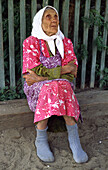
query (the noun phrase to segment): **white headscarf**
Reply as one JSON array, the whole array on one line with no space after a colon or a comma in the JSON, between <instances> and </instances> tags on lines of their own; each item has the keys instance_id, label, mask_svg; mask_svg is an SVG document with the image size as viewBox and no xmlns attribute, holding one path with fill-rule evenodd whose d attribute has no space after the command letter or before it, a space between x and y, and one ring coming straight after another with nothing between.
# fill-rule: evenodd
<instances>
[{"instance_id":1,"label":"white headscarf","mask_svg":"<svg viewBox=\"0 0 108 170\"><path fill-rule=\"evenodd\" d=\"M47 6L45 7L37 12L37 13L34 17L32 26L33 26L31 35L38 38L38 39L42 39L46 41L47 41L48 44L51 51L54 56L55 54L55 48L54 39L56 39L56 41L55 42L58 49L60 53L62 58L64 58L64 49L63 42L62 40L64 39L64 35L63 34L60 30L59 25L58 28L58 32L54 35L50 36L46 35L42 28L41 23L42 25L42 19L44 12L47 7L54 9L58 15L58 12L57 11L54 7L50 6Z\"/></svg>"}]
</instances>

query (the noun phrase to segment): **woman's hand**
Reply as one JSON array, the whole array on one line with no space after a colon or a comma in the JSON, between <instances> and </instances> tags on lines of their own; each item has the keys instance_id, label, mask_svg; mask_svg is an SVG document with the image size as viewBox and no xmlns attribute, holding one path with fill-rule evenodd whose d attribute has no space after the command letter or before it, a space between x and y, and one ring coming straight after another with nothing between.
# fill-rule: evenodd
<instances>
[{"instance_id":1,"label":"woman's hand","mask_svg":"<svg viewBox=\"0 0 108 170\"><path fill-rule=\"evenodd\" d=\"M68 62L71 72L70 72L73 76L74 74L75 79L77 76L77 70L78 70L76 65L72 62L70 62L69 64Z\"/></svg>"},{"instance_id":2,"label":"woman's hand","mask_svg":"<svg viewBox=\"0 0 108 170\"><path fill-rule=\"evenodd\" d=\"M30 86L34 84L34 83L46 80L48 80L48 78L47 77L43 77L39 76L33 71L29 69L27 69L27 72L30 73L25 75L24 74L23 79L24 77L29 87Z\"/></svg>"},{"instance_id":3,"label":"woman's hand","mask_svg":"<svg viewBox=\"0 0 108 170\"><path fill-rule=\"evenodd\" d=\"M62 65L61 74L72 73L70 74L74 75L74 77L77 77L77 66L73 63L76 61L72 61L67 64L68 65L63 66Z\"/></svg>"},{"instance_id":4,"label":"woman's hand","mask_svg":"<svg viewBox=\"0 0 108 170\"><path fill-rule=\"evenodd\" d=\"M36 82L39 82L40 80L40 76L39 76L33 71L29 69L27 69L27 71L29 74L24 75L23 78L25 78L26 82L27 82L28 86L32 85Z\"/></svg>"}]
</instances>

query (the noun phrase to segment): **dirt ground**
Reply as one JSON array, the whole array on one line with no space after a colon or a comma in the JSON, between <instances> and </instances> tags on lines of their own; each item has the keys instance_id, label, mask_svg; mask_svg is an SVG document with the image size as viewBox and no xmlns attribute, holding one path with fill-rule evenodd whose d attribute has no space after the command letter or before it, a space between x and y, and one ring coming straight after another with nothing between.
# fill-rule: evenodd
<instances>
[{"instance_id":1,"label":"dirt ground","mask_svg":"<svg viewBox=\"0 0 108 170\"><path fill-rule=\"evenodd\" d=\"M98 95L96 100L96 95L93 94L91 98L89 94L89 97L86 96L88 103L84 106L85 102L83 101L82 105L83 105L82 109L84 121L82 125L80 122L78 123L80 140L83 148L87 153L89 157L89 159L87 163L81 164L77 164L73 159L72 154L68 146L67 133L64 129L63 132L54 132L50 129L48 133L48 137L51 149L53 151L55 158L55 162L53 163L45 163L39 160L37 156L36 155L36 151L34 143L36 134L35 132L35 128L33 127L23 128L25 127L4 130L0 132L0 170L73 170L71 169L78 170L108 170L108 113L108 101L106 97L107 94L108 98L108 90L107 93L104 93L104 99L101 94L99 99ZM80 103L84 97L84 93L83 95L79 97ZM63 122L62 126L65 130L65 126ZM61 120L57 121L60 123L61 121L64 122ZM100 100L102 96L103 100ZM92 103L90 99L91 99L92 97ZM103 102L98 102L101 101ZM106 105L105 103L106 100Z\"/></svg>"}]
</instances>

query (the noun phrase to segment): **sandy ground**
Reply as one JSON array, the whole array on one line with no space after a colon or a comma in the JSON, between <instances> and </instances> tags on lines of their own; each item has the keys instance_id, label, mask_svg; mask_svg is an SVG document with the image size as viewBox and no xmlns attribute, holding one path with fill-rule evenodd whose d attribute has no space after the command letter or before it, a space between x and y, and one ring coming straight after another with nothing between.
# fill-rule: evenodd
<instances>
[{"instance_id":1,"label":"sandy ground","mask_svg":"<svg viewBox=\"0 0 108 170\"><path fill-rule=\"evenodd\" d=\"M98 116L93 116L89 117L84 116L84 120L83 124L79 123L78 122L79 132L80 138L83 149L88 153L89 159L87 163L81 164L77 164L73 159L71 151L68 146L67 133L66 131L62 132L48 132L48 136L51 149L53 151L55 158L55 162L53 163L45 163L39 160L37 156L36 155L36 151L34 143L35 139L36 132L34 127L30 127L26 128L23 127L15 129L9 129L1 131L0 132L0 170L47 170L45 169L52 170L73 170L71 169L78 170L108 170L108 115L102 115ZM96 114L97 109L95 106L94 114ZM99 105L96 106L99 107ZM63 120L58 120L61 121Z\"/></svg>"}]
</instances>

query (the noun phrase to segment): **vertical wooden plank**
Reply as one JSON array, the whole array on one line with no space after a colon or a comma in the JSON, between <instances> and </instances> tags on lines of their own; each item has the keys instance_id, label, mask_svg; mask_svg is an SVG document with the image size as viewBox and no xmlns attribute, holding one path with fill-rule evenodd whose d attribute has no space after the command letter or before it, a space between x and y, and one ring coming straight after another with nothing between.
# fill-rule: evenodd
<instances>
[{"instance_id":1,"label":"vertical wooden plank","mask_svg":"<svg viewBox=\"0 0 108 170\"><path fill-rule=\"evenodd\" d=\"M47 4L48 6L48 0L43 0L43 6L44 8Z\"/></svg>"},{"instance_id":2,"label":"vertical wooden plank","mask_svg":"<svg viewBox=\"0 0 108 170\"><path fill-rule=\"evenodd\" d=\"M54 0L54 6L57 10L59 14L59 0Z\"/></svg>"},{"instance_id":3,"label":"vertical wooden plank","mask_svg":"<svg viewBox=\"0 0 108 170\"><path fill-rule=\"evenodd\" d=\"M105 58L106 50L104 49L102 50L101 59L101 64L100 68L101 72L100 79L104 78L103 77L102 71L104 70L105 66ZM108 32L106 28L104 27L103 36L103 40L105 47L107 43L107 40ZM106 0L106 4L105 13L105 22L108 22L108 0ZM101 83L100 86L101 88Z\"/></svg>"},{"instance_id":4,"label":"vertical wooden plank","mask_svg":"<svg viewBox=\"0 0 108 170\"><path fill-rule=\"evenodd\" d=\"M78 38L79 24L80 10L80 0L75 0L75 7L74 20L74 35L73 39L74 49L78 44ZM76 84L76 80L75 78L73 82L74 84L75 86Z\"/></svg>"},{"instance_id":5,"label":"vertical wooden plank","mask_svg":"<svg viewBox=\"0 0 108 170\"><path fill-rule=\"evenodd\" d=\"M63 31L65 36L68 37L68 32L69 18L69 4L70 0L64 0L63 3L62 12L61 23L61 27Z\"/></svg>"},{"instance_id":6,"label":"vertical wooden plank","mask_svg":"<svg viewBox=\"0 0 108 170\"><path fill-rule=\"evenodd\" d=\"M22 76L22 67L23 59L22 48L23 42L26 37L26 21L25 8L25 0L20 0L20 38L21 52L21 78ZM23 77L22 79L22 84L23 82Z\"/></svg>"},{"instance_id":7,"label":"vertical wooden plank","mask_svg":"<svg viewBox=\"0 0 108 170\"><path fill-rule=\"evenodd\" d=\"M33 19L37 11L37 0L31 0L31 16L33 18L31 18L33 22Z\"/></svg>"},{"instance_id":8,"label":"vertical wooden plank","mask_svg":"<svg viewBox=\"0 0 108 170\"><path fill-rule=\"evenodd\" d=\"M74 22L74 40L73 38L74 47L76 47L78 43L78 37L79 23L80 9L80 0L75 0L75 9Z\"/></svg>"},{"instance_id":9,"label":"vertical wooden plank","mask_svg":"<svg viewBox=\"0 0 108 170\"><path fill-rule=\"evenodd\" d=\"M9 0L8 3L8 24L9 30L8 28L9 38L9 62L10 76L10 87L15 87L15 56L14 47L15 49L14 44L14 13L13 0Z\"/></svg>"},{"instance_id":10,"label":"vertical wooden plank","mask_svg":"<svg viewBox=\"0 0 108 170\"><path fill-rule=\"evenodd\" d=\"M86 62L87 58L84 58L82 61L81 77L81 89L84 89L85 88L85 84L86 70ZM84 28L83 39L83 43L85 46L85 47L87 51L88 39L88 30L89 28L87 24L85 22L84 24ZM90 6L91 0L86 0L85 5L85 12L84 17L89 17Z\"/></svg>"},{"instance_id":11,"label":"vertical wooden plank","mask_svg":"<svg viewBox=\"0 0 108 170\"><path fill-rule=\"evenodd\" d=\"M92 61L91 72L90 87L93 88L94 88L95 78L95 71L96 63L97 51L97 47L95 43L95 41L98 35L98 26L94 26L93 36L92 49ZM98 12L99 14L100 12L100 8L101 0L96 0L96 8L95 8Z\"/></svg>"},{"instance_id":12,"label":"vertical wooden plank","mask_svg":"<svg viewBox=\"0 0 108 170\"><path fill-rule=\"evenodd\" d=\"M0 1L0 88L5 88L5 81L4 68L4 64L3 51L3 33L2 20L2 4L1 0Z\"/></svg>"}]
</instances>

